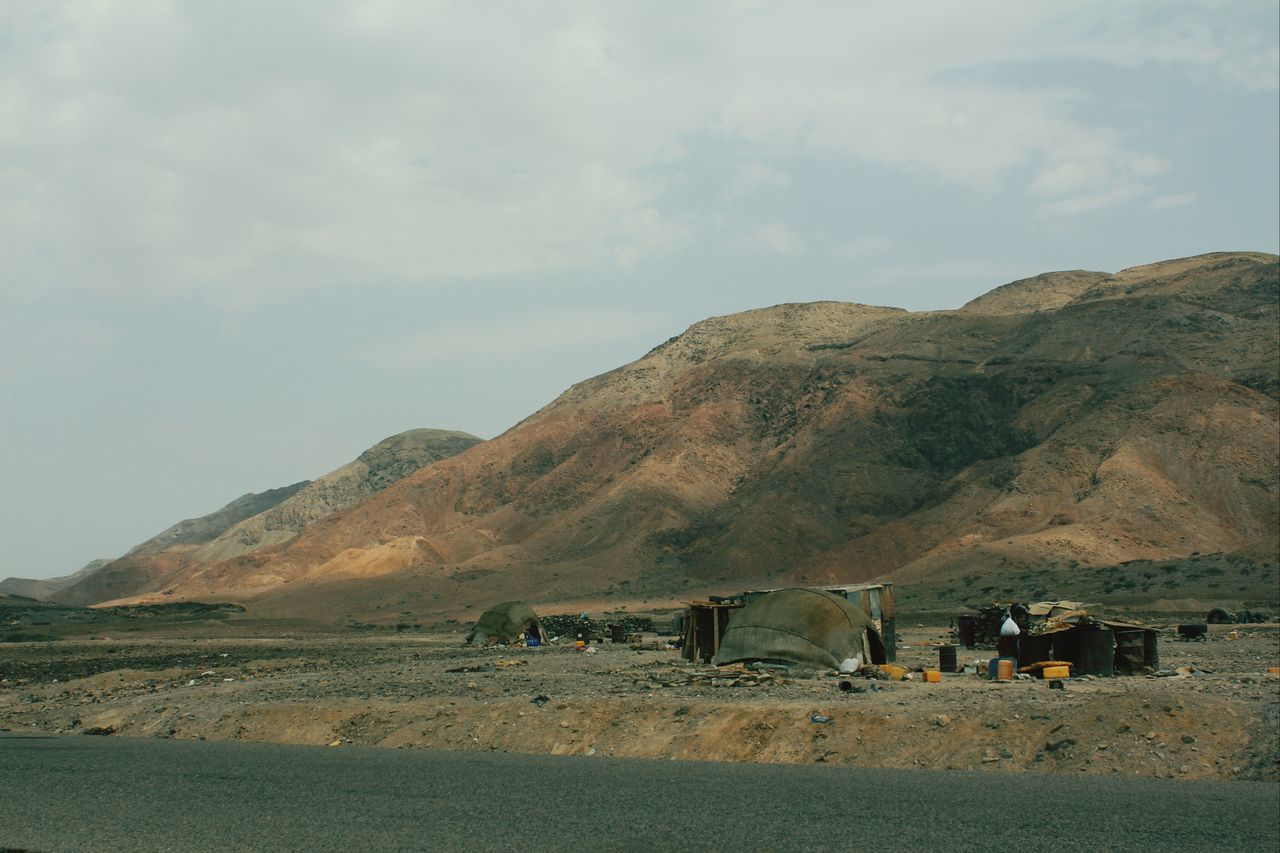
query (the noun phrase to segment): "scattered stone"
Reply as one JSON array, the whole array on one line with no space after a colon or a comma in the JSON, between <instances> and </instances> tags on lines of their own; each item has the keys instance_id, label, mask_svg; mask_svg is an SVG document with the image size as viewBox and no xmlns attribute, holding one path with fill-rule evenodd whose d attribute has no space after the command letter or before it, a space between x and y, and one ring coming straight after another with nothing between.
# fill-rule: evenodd
<instances>
[{"instance_id":1,"label":"scattered stone","mask_svg":"<svg viewBox=\"0 0 1280 853\"><path fill-rule=\"evenodd\" d=\"M1188 734L1184 734L1181 739L1184 744L1193 744L1197 742L1196 738L1192 735Z\"/></svg>"},{"instance_id":2,"label":"scattered stone","mask_svg":"<svg viewBox=\"0 0 1280 853\"><path fill-rule=\"evenodd\" d=\"M933 724L939 727L947 727L951 721L950 715L945 714L938 714L933 717Z\"/></svg>"}]
</instances>

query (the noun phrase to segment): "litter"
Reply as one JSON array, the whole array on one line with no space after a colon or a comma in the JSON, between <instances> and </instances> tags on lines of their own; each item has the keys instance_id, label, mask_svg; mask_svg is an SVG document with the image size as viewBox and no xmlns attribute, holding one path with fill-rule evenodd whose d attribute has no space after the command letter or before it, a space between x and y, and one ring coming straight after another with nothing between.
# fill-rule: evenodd
<instances>
[{"instance_id":1,"label":"litter","mask_svg":"<svg viewBox=\"0 0 1280 853\"><path fill-rule=\"evenodd\" d=\"M813 714L810 718L811 722L818 724L831 724L832 718L828 716L820 714Z\"/></svg>"}]
</instances>

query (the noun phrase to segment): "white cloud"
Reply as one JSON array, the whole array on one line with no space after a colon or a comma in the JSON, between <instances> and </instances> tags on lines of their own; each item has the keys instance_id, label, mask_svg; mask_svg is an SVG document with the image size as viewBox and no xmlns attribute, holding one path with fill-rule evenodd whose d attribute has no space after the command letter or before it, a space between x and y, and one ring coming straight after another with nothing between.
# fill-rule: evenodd
<instances>
[{"instance_id":1,"label":"white cloud","mask_svg":"<svg viewBox=\"0 0 1280 853\"><path fill-rule=\"evenodd\" d=\"M1196 192L1185 192L1185 193L1162 195L1153 199L1149 206L1154 209L1168 209L1188 206L1195 202L1198 196Z\"/></svg>"},{"instance_id":2,"label":"white cloud","mask_svg":"<svg viewBox=\"0 0 1280 853\"><path fill-rule=\"evenodd\" d=\"M785 255L797 255L805 253L806 245L805 240L784 222L774 222L757 225L748 232L734 236L730 241L730 245L736 248Z\"/></svg>"},{"instance_id":3,"label":"white cloud","mask_svg":"<svg viewBox=\"0 0 1280 853\"><path fill-rule=\"evenodd\" d=\"M381 342L365 349L362 356L374 366L391 369L409 369L431 364L517 359L551 351L558 351L634 338L646 339L664 326L664 318L656 312L635 312L613 309L575 309L543 312L503 320L437 328L391 341Z\"/></svg>"},{"instance_id":4,"label":"white cloud","mask_svg":"<svg viewBox=\"0 0 1280 853\"><path fill-rule=\"evenodd\" d=\"M791 176L766 163L784 158L819 158L901 170L980 190L1006 189L1027 170L1035 172L1026 188L1048 215L1067 215L1141 195L1166 164L1078 110L1087 93L1031 86L1007 74L1003 83L960 82L955 72L1040 60L1085 59L1114 64L1162 63L1242 87L1275 88L1275 36L1218 7L1134 3L1118 16L1111 4L931 3L904 12L868 5L718 4L449 4L413 2L128 4L81 0L55 5L17 0L0 7L0 285L26 291L71 288L163 294L194 291L228 304L317 287L390 281L429 284L632 264L685 246L715 213L711 196L671 202L663 169L680 162L691 139L714 138L742 153L729 193L789 185ZM776 223L754 236L777 251L802 251L801 236Z\"/></svg>"},{"instance_id":5,"label":"white cloud","mask_svg":"<svg viewBox=\"0 0 1280 853\"><path fill-rule=\"evenodd\" d=\"M1064 197L1040 206L1039 211L1041 215L1051 218L1072 217L1095 212L1101 209L1133 200L1149 192L1149 188L1140 184L1133 183L1110 188L1094 193L1084 193Z\"/></svg>"}]
</instances>

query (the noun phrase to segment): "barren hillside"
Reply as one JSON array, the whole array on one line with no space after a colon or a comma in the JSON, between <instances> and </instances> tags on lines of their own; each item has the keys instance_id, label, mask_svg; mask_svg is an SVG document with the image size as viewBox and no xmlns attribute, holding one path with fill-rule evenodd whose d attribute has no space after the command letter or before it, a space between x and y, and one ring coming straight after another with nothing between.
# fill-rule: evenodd
<instances>
[{"instance_id":1,"label":"barren hillside","mask_svg":"<svg viewBox=\"0 0 1280 853\"><path fill-rule=\"evenodd\" d=\"M467 433L419 428L389 437L364 452L355 460L317 479L259 494L247 494L212 515L181 522L135 548L119 560L110 561L51 594L60 602L81 605L151 590L171 576L186 577L209 564L265 546L287 542L312 523L370 497L406 475L430 463L453 455L481 441Z\"/></svg>"},{"instance_id":2,"label":"barren hillside","mask_svg":"<svg viewBox=\"0 0 1280 853\"><path fill-rule=\"evenodd\" d=\"M1096 567L1222 551L1275 560L1277 503L1278 267L1275 255L1222 253L1106 273L1054 273L1004 286L956 311L921 313L841 303L783 305L704 321L627 366L581 383L497 439L418 470L373 497L307 527L295 539L162 577L140 593L261 600L261 606L297 611L362 597L392 606L407 595L445 604L515 595L546 599L644 592L671 594L716 583L851 580L888 575L905 580L982 575L1038 567Z\"/></svg>"}]
</instances>

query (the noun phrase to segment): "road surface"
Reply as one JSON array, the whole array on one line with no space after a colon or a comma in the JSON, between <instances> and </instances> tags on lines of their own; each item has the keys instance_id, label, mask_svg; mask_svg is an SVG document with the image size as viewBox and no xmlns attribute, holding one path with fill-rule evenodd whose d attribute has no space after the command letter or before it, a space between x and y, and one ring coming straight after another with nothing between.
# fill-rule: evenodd
<instances>
[{"instance_id":1,"label":"road surface","mask_svg":"<svg viewBox=\"0 0 1280 853\"><path fill-rule=\"evenodd\" d=\"M1020 774L886 770L824 766L748 765L621 759L175 741L110 737L35 737L0 733L0 848L40 850L590 850L1037 850L1280 850L1280 785Z\"/></svg>"}]
</instances>

